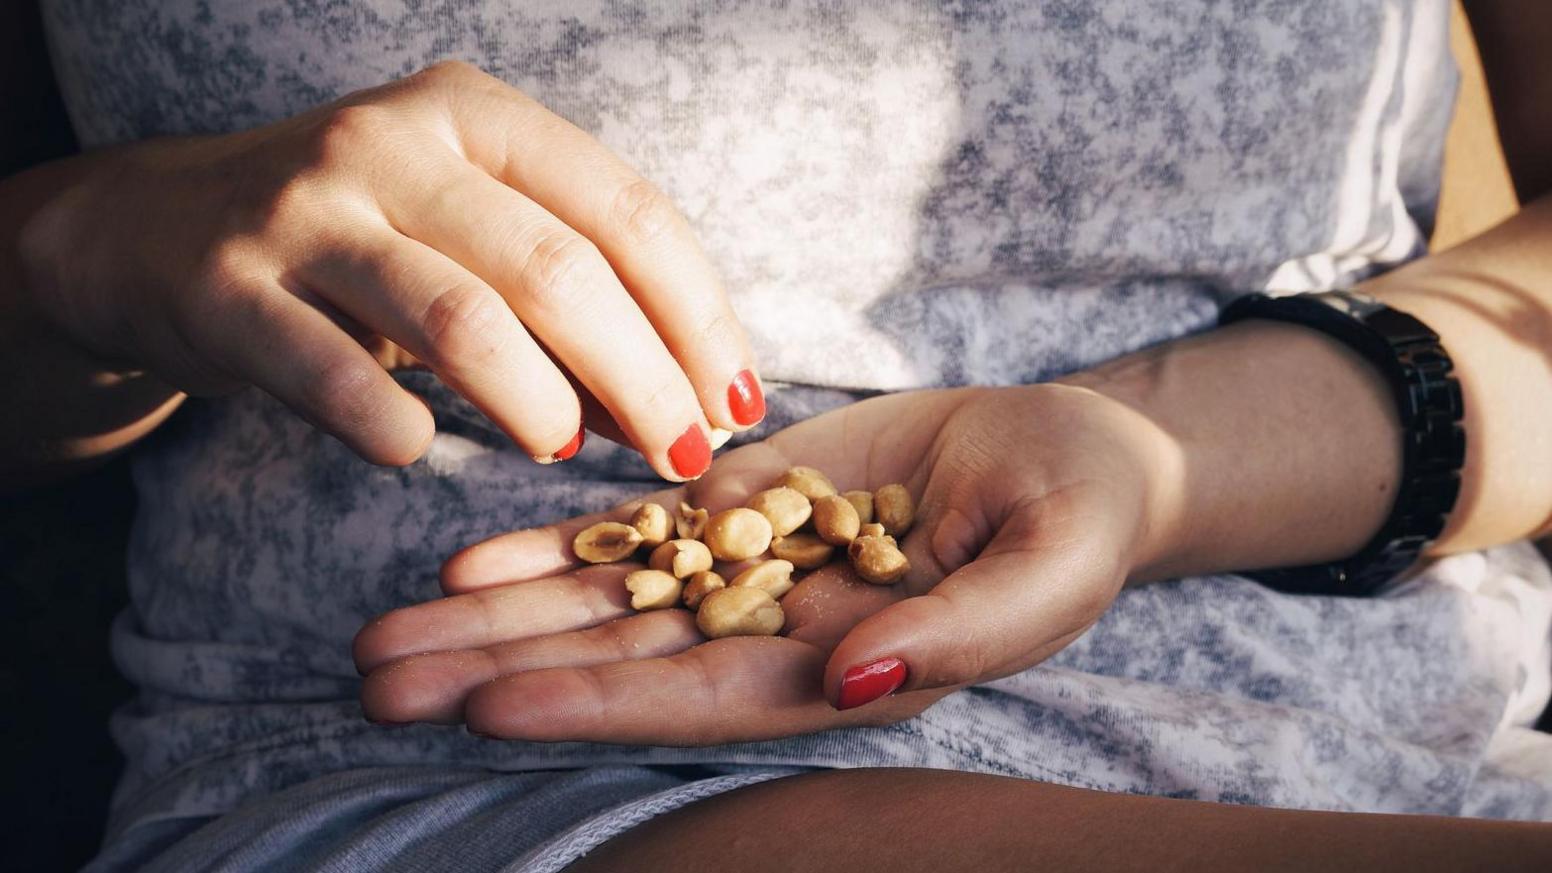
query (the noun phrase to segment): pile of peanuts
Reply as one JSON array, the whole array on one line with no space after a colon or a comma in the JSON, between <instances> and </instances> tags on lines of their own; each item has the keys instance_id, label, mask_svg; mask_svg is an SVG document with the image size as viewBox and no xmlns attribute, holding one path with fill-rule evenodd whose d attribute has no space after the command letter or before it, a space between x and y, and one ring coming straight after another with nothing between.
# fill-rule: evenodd
<instances>
[{"instance_id":1,"label":"pile of peanuts","mask_svg":"<svg viewBox=\"0 0 1552 873\"><path fill-rule=\"evenodd\" d=\"M681 605L696 612L697 627L709 638L777 635L786 621L779 600L795 586L794 572L822 568L843 548L858 576L871 584L888 585L899 581L910 567L897 542L914 522L915 506L907 489L896 483L875 490L838 492L829 478L815 468L799 466L787 470L767 489L752 496L745 506L713 514L681 502L676 519L660 504L646 503L637 508L628 523L600 522L579 532L572 543L576 558L595 565L625 560L645 548L648 568L631 572L624 579L634 610L646 611ZM728 564L741 565L729 582Z\"/></svg>"}]
</instances>

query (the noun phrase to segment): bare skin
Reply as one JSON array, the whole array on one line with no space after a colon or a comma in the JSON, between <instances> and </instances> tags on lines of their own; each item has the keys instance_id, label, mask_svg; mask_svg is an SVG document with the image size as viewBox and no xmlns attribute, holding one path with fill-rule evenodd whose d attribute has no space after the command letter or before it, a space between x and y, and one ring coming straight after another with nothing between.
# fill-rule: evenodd
<instances>
[{"instance_id":1,"label":"bare skin","mask_svg":"<svg viewBox=\"0 0 1552 873\"><path fill-rule=\"evenodd\" d=\"M851 596L846 610L815 615L808 640L789 638L778 658L741 657L775 641L701 641L690 634L636 620L626 628L575 618L585 592L561 548L568 525L510 535L457 556L443 575L454 602L486 609L500 635L426 643L438 603L397 614L358 641L370 714L467 721L495 737L703 743L905 719L955 688L1025 668L1057 649L1099 615L1119 587L1181 573L1338 558L1364 541L1385 515L1398 467L1393 412L1373 373L1340 347L1292 328L1251 324L1146 352L1067 380L1006 395L1067 417L1082 441L1045 434L1046 463L995 502L944 484L909 548L923 560L904 597ZM1030 853L1115 868L1114 845L1149 846L1139 861L1236 870L1273 849L1314 866L1378 868L1395 859L1494 863L1490 870L1548 857L1546 826L1295 813L1096 794L965 774L851 771L782 781L688 809L625 835L584 864L642 869L671 858L677 870L751 868L770 852L763 836L703 848L706 822L755 817L816 869L877 869L880 844L896 849L891 870L932 858L949 867L982 847L988 869L1029 867ZM7 474L19 478L93 460L148 433L181 398L169 383L213 392L245 381L267 387L377 462L408 461L429 436L422 410L406 402L349 348L310 313L299 316L320 333L270 338L269 348L349 357L344 385L376 386L386 415L353 415L344 390L293 393L284 353L188 369L130 326L122 299L92 299L71 271L92 270L101 214L189 168L245 158L260 141L292 143L291 155L353 155L384 117L332 111L220 142L158 144L58 163L6 181L0 199L0 296L7 361L7 395L38 406L5 432ZM1434 324L1457 359L1473 419L1462 501L1439 552L1506 542L1543 529L1552 515L1552 474L1539 435L1552 431L1552 244L1552 207L1545 199L1476 243L1380 278L1367 289ZM865 486L895 463L924 490L945 458L981 481L998 481L1001 469L973 451L978 444L1017 445L1030 434L997 423L983 391L972 389L920 403L931 433L981 436L920 447L860 444L842 423L870 410L805 423L763 448L729 455L698 488L708 504L736 500L766 465L838 446ZM1483 41L1522 199L1544 198L1552 132L1547 113L1548 55L1520 35L1546 31L1552 11L1483 1L1471 9ZM272 246L191 246L182 296L157 305L222 307L232 277L280 276L254 254L284 252L306 229L275 235ZM555 451L591 395L627 397L623 387L566 395L556 382L543 418L529 421L483 404L535 456ZM842 714L829 705L847 667L885 653L905 658L912 677L897 695ZM715 398L743 354L734 340L705 379L654 329L701 424L728 423ZM451 68L368 96L368 106L424 111L430 94L495 87L465 68ZM287 216L313 213L350 174L322 172L332 185L280 184L256 205L263 231L289 227ZM362 316L366 331L402 341L456 383L465 363L418 332ZM963 637L970 605L991 594L1014 605L966 657L944 641ZM667 424L609 410L667 477ZM600 657L599 638L660 633L649 662ZM1035 552L1054 586L1020 586L998 557ZM565 374L592 388L623 377L613 367L588 367L581 333ZM547 616L541 626L514 620L484 589L530 587L525 614ZM311 306L314 302L268 285L242 288L241 306ZM543 279L496 293L520 317ZM1283 513L1248 512L1238 496L1248 481ZM685 720L683 699L710 694L728 705ZM403 313L404 289L384 284L377 315ZM441 252L487 286L476 252ZM888 838L870 838L851 824L889 823ZM447 649L455 658L411 663L430 647ZM646 668L665 678L657 683L619 681ZM478 365L462 387L479 404ZM474 162L473 168L500 177L500 161ZM1070 459L1091 475L1063 480ZM206 335L206 353L234 351ZM609 252L608 232L584 236ZM628 292L653 285L621 275ZM518 179L507 187L547 198ZM847 592L848 579L814 580ZM38 369L53 354L67 364ZM1258 366L1241 367L1252 346ZM942 828L903 827L929 819Z\"/></svg>"},{"instance_id":2,"label":"bare skin","mask_svg":"<svg viewBox=\"0 0 1552 873\"><path fill-rule=\"evenodd\" d=\"M684 219L662 193L588 135L504 83L465 64L447 63L264 127L225 135L150 140L44 165L0 183L0 313L4 314L0 364L28 374L12 394L39 414L14 417L0 433L0 486L104 455L135 441L161 422L187 393L214 395L255 384L375 464L403 465L421 456L435 431L429 408L396 384L370 350L390 343L432 369L537 460L566 459L583 425L637 447L662 477L679 482L702 473L710 450L677 455L670 449L692 433L706 447L714 428L743 431L757 422L731 406L735 382L755 391L753 354L715 272Z\"/></svg>"},{"instance_id":3,"label":"bare skin","mask_svg":"<svg viewBox=\"0 0 1552 873\"><path fill-rule=\"evenodd\" d=\"M735 870L745 873L939 873L946 870L1005 871L1045 870L1066 873L1159 873L1166 871L1469 871L1543 871L1552 855L1552 828L1540 825L1437 817L1303 812L1097 792L995 776L915 769L829 771L777 780L708 799L652 820L610 842L567 868L578 873L631 870L649 873L694 873ZM921 827L925 815L934 823L931 829Z\"/></svg>"},{"instance_id":4,"label":"bare skin","mask_svg":"<svg viewBox=\"0 0 1552 873\"><path fill-rule=\"evenodd\" d=\"M904 481L922 498L922 520L903 544L917 569L899 597L873 595L837 573L817 574L799 584L785 640L703 640L665 617L613 613L598 596L609 581L573 567L564 546L570 532L594 517L498 537L455 556L443 570L448 599L393 613L366 627L356 643L367 713L395 720L463 721L480 734L513 739L708 744L907 719L953 688L1001 676L1044 658L1097 618L1119 586L1185 574L1322 561L1349 554L1372 535L1393 501L1400 464L1394 406L1377 375L1351 352L1309 331L1268 324L1248 324L1165 345L1065 379L1078 393L1043 387L924 393L905 402L883 397L811 420L725 457L697 484L648 498L672 502L684 496L714 509L738 503L784 463L823 465L844 489ZM1552 427L1552 198L1521 171L1521 194L1538 198L1513 219L1471 243L1388 274L1363 289L1432 324L1452 351L1467 400L1470 443L1459 504L1434 554L1474 549L1536 535L1552 517L1552 469L1541 442ZM1225 851L1279 845L1311 864L1370 869L1376 857L1407 858L1430 821L1356 816L1308 817L1203 804L1181 815L1230 828ZM911 777L845 773L814 781L790 780L782 803L761 804L761 824L789 838L814 807L831 811L826 821L851 821L845 810L900 809L908 822L939 817L946 788L978 777L934 774L933 792L912 791ZM968 789L962 802L992 835L944 841L938 831L899 829L900 855L874 867L877 847L845 827L804 828L802 848L819 868L900 869L947 846L1019 846L1028 822ZM752 808L712 801L620 839L632 858L671 858L685 870L758 863L758 837L699 856L689 847L706 829L677 823L750 819ZM854 710L833 709L843 672L886 654L906 661L910 677L895 694ZM1207 855L1195 833L1143 828L1078 841L1093 851L1116 835L1211 869L1234 869L1234 856ZM1424 853L1431 863L1476 862L1505 838L1495 825L1453 823L1450 834L1475 843L1461 855ZM1094 827L1108 826L1131 799L1085 795ZM1552 155L1552 124L1529 110L1508 115L1543 125L1516 135ZM1524 856L1545 864L1547 827L1525 826ZM449 617L460 609L481 616L465 639L446 639ZM1552 69L1538 57L1518 62L1518 74L1552 82ZM1273 839L1301 821L1312 828L1296 846ZM1474 16L1547 16L1480 4ZM845 809L828 807L825 794L856 785ZM1035 804L1051 797L1047 787L1015 782ZM1351 826L1354 840L1310 841Z\"/></svg>"}]
</instances>

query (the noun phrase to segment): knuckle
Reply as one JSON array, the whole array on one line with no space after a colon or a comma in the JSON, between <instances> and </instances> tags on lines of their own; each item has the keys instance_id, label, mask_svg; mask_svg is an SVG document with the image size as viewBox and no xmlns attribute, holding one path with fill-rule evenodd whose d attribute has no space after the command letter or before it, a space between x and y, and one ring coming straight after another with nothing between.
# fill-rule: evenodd
<instances>
[{"instance_id":1,"label":"knuckle","mask_svg":"<svg viewBox=\"0 0 1552 873\"><path fill-rule=\"evenodd\" d=\"M485 78L487 74L477 66L468 62L457 59L445 59L431 65L423 70L420 75L433 80L462 81Z\"/></svg>"},{"instance_id":2,"label":"knuckle","mask_svg":"<svg viewBox=\"0 0 1552 873\"><path fill-rule=\"evenodd\" d=\"M971 682L984 678L987 674L989 664L985 652L978 646L958 646L944 655L935 669L931 670L932 678L941 684Z\"/></svg>"},{"instance_id":3,"label":"knuckle","mask_svg":"<svg viewBox=\"0 0 1552 873\"><path fill-rule=\"evenodd\" d=\"M621 188L614 199L610 215L611 227L618 229L632 244L644 246L654 244L665 238L677 224L679 217L677 210L667 196L656 186L644 179L636 179Z\"/></svg>"},{"instance_id":4,"label":"knuckle","mask_svg":"<svg viewBox=\"0 0 1552 873\"><path fill-rule=\"evenodd\" d=\"M693 334L695 343L701 346L715 348L714 342L732 330L731 318L725 312L716 312L702 322Z\"/></svg>"},{"instance_id":5,"label":"knuckle","mask_svg":"<svg viewBox=\"0 0 1552 873\"><path fill-rule=\"evenodd\" d=\"M394 128L389 119L390 110L374 103L360 102L340 106L326 114L317 129L317 162L326 166L359 161L363 151L371 148Z\"/></svg>"},{"instance_id":6,"label":"knuckle","mask_svg":"<svg viewBox=\"0 0 1552 873\"><path fill-rule=\"evenodd\" d=\"M439 294L430 303L420 320L422 355L433 368L461 368L475 367L492 357L498 349L497 329L503 316L504 302L482 289L455 287Z\"/></svg>"},{"instance_id":7,"label":"knuckle","mask_svg":"<svg viewBox=\"0 0 1552 873\"><path fill-rule=\"evenodd\" d=\"M661 381L644 394L639 402L639 408L647 410L673 410L685 405L683 398L689 394L677 379L669 378Z\"/></svg>"},{"instance_id":8,"label":"knuckle","mask_svg":"<svg viewBox=\"0 0 1552 873\"><path fill-rule=\"evenodd\" d=\"M223 298L239 292L248 282L255 268L254 254L246 241L239 238L226 238L215 243L205 252L196 272L202 292L199 296L207 298Z\"/></svg>"},{"instance_id":9,"label":"knuckle","mask_svg":"<svg viewBox=\"0 0 1552 873\"><path fill-rule=\"evenodd\" d=\"M579 292L578 285L592 275L596 275L597 265L602 263L602 256L592 243L579 235L563 231L554 231L540 237L528 254L521 273L526 294L532 303L547 312L563 312L568 310Z\"/></svg>"},{"instance_id":10,"label":"knuckle","mask_svg":"<svg viewBox=\"0 0 1552 873\"><path fill-rule=\"evenodd\" d=\"M337 429L352 430L366 424L379 406L372 394L378 372L375 366L351 360L326 363L301 389L301 403L321 421L325 421Z\"/></svg>"}]
</instances>

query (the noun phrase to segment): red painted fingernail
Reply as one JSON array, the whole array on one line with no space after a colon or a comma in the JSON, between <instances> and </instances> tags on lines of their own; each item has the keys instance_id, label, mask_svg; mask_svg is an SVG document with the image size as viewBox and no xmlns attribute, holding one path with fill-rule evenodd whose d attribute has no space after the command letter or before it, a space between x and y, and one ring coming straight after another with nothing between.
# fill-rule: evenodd
<instances>
[{"instance_id":1,"label":"red painted fingernail","mask_svg":"<svg viewBox=\"0 0 1552 873\"><path fill-rule=\"evenodd\" d=\"M843 676L836 706L837 710L846 710L862 706L894 692L903 684L907 676L907 668L903 661L894 657L888 657L865 664L852 667Z\"/></svg>"},{"instance_id":2,"label":"red painted fingernail","mask_svg":"<svg viewBox=\"0 0 1552 873\"><path fill-rule=\"evenodd\" d=\"M739 424L745 426L753 425L762 420L766 412L765 401L758 382L751 371L746 369L737 374L728 388L728 401L733 419Z\"/></svg>"},{"instance_id":3,"label":"red painted fingernail","mask_svg":"<svg viewBox=\"0 0 1552 873\"><path fill-rule=\"evenodd\" d=\"M554 455L555 459L559 461L565 461L570 459L578 453L584 442L584 430L580 428L575 437Z\"/></svg>"},{"instance_id":4,"label":"red painted fingernail","mask_svg":"<svg viewBox=\"0 0 1552 873\"><path fill-rule=\"evenodd\" d=\"M711 464L711 450L707 437L699 424L691 426L673 443L668 452L670 462L676 473L684 479L694 479L703 474Z\"/></svg>"}]
</instances>

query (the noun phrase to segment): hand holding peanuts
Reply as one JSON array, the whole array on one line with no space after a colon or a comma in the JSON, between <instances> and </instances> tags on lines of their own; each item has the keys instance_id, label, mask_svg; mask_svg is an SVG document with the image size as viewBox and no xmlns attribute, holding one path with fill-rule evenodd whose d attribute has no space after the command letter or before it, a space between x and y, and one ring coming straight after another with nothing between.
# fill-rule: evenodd
<instances>
[{"instance_id":1,"label":"hand holding peanuts","mask_svg":"<svg viewBox=\"0 0 1552 873\"><path fill-rule=\"evenodd\" d=\"M229 135L153 140L102 153L83 182L51 203L26 229L21 254L38 311L89 354L152 374L183 392L212 395L255 384L374 463L407 464L424 452L434 430L430 411L396 383L364 346L404 349L477 407L537 461L565 460L579 449L583 425L637 447L662 477L682 481L703 473L718 432L747 429L764 414L750 349L718 280L686 221L663 194L593 138L506 84L467 65L448 63L267 126Z\"/></svg>"},{"instance_id":2,"label":"hand holding peanuts","mask_svg":"<svg viewBox=\"0 0 1552 873\"><path fill-rule=\"evenodd\" d=\"M498 537L454 555L443 568L444 599L395 611L365 627L355 642L367 715L388 721L464 721L479 734L518 739L694 744L751 740L908 718L955 689L1025 670L1072 641L1104 611L1128 574L1161 547L1149 535L1166 528L1158 474L1170 446L1137 412L1089 390L1056 385L998 389L963 389L883 396L827 413L724 455L701 481L604 513ZM658 512L675 515L677 537L649 550L631 520L651 516L658 532L668 530ZM612 535L635 541L624 554L591 548ZM642 560L660 573L641 576Z\"/></svg>"}]
</instances>

